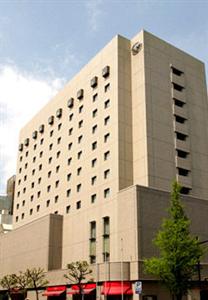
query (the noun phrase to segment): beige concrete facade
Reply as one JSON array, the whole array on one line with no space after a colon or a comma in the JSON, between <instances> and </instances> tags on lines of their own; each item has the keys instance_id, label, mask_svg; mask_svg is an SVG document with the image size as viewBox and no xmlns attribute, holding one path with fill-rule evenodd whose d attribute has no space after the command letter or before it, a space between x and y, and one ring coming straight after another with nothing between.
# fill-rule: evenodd
<instances>
[{"instance_id":1,"label":"beige concrete facade","mask_svg":"<svg viewBox=\"0 0 208 300\"><path fill-rule=\"evenodd\" d=\"M124 280L136 281L137 279L146 281L146 295L151 287L156 291L157 287L149 285L142 269L142 259L156 253L151 241L160 224L168 203L171 182L176 178L183 187L184 201L187 205L187 212L192 221L192 232L202 239L208 239L208 230L206 222L208 209L207 193L208 165L208 105L204 69L203 63L171 45L142 30L132 41L118 35L82 69L51 102L46 105L21 131L17 167L13 223L15 230L0 241L2 249L1 261L6 254L5 266L2 270L2 274L25 267L36 265L44 267L53 285L63 283L63 272L68 262L85 259L92 263L97 281L102 282L106 280L121 280L121 259L124 263ZM10 251L11 243L25 238L30 239L34 238L26 251L20 247L18 261L14 260L15 254ZM36 255L36 260L32 260L32 249L36 249L37 244L42 250ZM56 236L60 236L57 245L55 240ZM22 265L23 257L27 257Z\"/></svg>"}]
</instances>

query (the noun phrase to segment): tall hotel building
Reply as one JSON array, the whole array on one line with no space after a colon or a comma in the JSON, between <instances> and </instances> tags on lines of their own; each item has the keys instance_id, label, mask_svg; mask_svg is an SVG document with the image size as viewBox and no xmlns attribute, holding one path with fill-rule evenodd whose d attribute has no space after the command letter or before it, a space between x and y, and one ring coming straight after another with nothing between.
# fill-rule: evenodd
<instances>
[{"instance_id":1,"label":"tall hotel building","mask_svg":"<svg viewBox=\"0 0 208 300\"><path fill-rule=\"evenodd\" d=\"M35 266L43 267L47 272L51 286L67 284L63 276L68 262L80 260L88 260L94 271L94 279L97 283L97 294L99 298L105 295L116 298L124 297L136 299L134 284L138 280L143 282L142 299L169 299L167 292L159 283L145 274L143 269L142 260L158 253L152 244L152 240L160 225L169 203L171 184L175 178L182 186L183 199L187 213L191 220L191 231L201 240L208 239L208 105L204 64L191 56L145 31L142 31L131 40L118 35L102 50L69 82L64 89L41 110L20 132L16 179L13 222L14 230L10 233L0 237L0 247L1 275L7 274ZM188 295L189 299L197 299L197 287ZM208 276L205 266L202 271L202 279Z\"/></svg>"}]
</instances>

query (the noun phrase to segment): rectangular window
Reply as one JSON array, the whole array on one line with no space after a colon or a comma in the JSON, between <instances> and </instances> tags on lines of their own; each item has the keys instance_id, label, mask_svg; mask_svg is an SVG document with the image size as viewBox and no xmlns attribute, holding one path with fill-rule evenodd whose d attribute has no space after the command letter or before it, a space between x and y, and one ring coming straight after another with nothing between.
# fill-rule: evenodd
<instances>
[{"instance_id":1,"label":"rectangular window","mask_svg":"<svg viewBox=\"0 0 208 300\"><path fill-rule=\"evenodd\" d=\"M57 194L54 199L54 202L57 203L59 198L59 196Z\"/></svg>"},{"instance_id":2,"label":"rectangular window","mask_svg":"<svg viewBox=\"0 0 208 300\"><path fill-rule=\"evenodd\" d=\"M82 151L79 151L77 154L77 159L80 159L82 155Z\"/></svg>"},{"instance_id":3,"label":"rectangular window","mask_svg":"<svg viewBox=\"0 0 208 300\"><path fill-rule=\"evenodd\" d=\"M71 173L67 174L67 181L70 181L71 177Z\"/></svg>"},{"instance_id":4,"label":"rectangular window","mask_svg":"<svg viewBox=\"0 0 208 300\"><path fill-rule=\"evenodd\" d=\"M98 176L93 176L91 179L91 185L94 185L96 183L97 177Z\"/></svg>"},{"instance_id":5,"label":"rectangular window","mask_svg":"<svg viewBox=\"0 0 208 300\"><path fill-rule=\"evenodd\" d=\"M110 83L109 83L105 85L104 90L106 92L108 92L110 89Z\"/></svg>"},{"instance_id":6,"label":"rectangular window","mask_svg":"<svg viewBox=\"0 0 208 300\"><path fill-rule=\"evenodd\" d=\"M80 166L77 170L77 175L79 176L81 173L82 168Z\"/></svg>"},{"instance_id":7,"label":"rectangular window","mask_svg":"<svg viewBox=\"0 0 208 300\"><path fill-rule=\"evenodd\" d=\"M80 120L78 124L78 128L82 128L83 126L83 120Z\"/></svg>"},{"instance_id":8,"label":"rectangular window","mask_svg":"<svg viewBox=\"0 0 208 300\"><path fill-rule=\"evenodd\" d=\"M55 184L56 189L59 185L59 181L58 179L55 183Z\"/></svg>"},{"instance_id":9,"label":"rectangular window","mask_svg":"<svg viewBox=\"0 0 208 300\"><path fill-rule=\"evenodd\" d=\"M56 158L59 158L61 153L59 150L56 154Z\"/></svg>"},{"instance_id":10,"label":"rectangular window","mask_svg":"<svg viewBox=\"0 0 208 300\"><path fill-rule=\"evenodd\" d=\"M66 193L67 197L70 197L71 193L71 189L68 189Z\"/></svg>"},{"instance_id":11,"label":"rectangular window","mask_svg":"<svg viewBox=\"0 0 208 300\"><path fill-rule=\"evenodd\" d=\"M50 200L47 200L46 205L46 207L49 207L50 203Z\"/></svg>"},{"instance_id":12,"label":"rectangular window","mask_svg":"<svg viewBox=\"0 0 208 300\"><path fill-rule=\"evenodd\" d=\"M187 157L189 153L186 152L181 150L177 150L177 156L181 158L187 158Z\"/></svg>"},{"instance_id":13,"label":"rectangular window","mask_svg":"<svg viewBox=\"0 0 208 300\"><path fill-rule=\"evenodd\" d=\"M175 121L182 124L185 123L186 119L180 116L175 115Z\"/></svg>"},{"instance_id":14,"label":"rectangular window","mask_svg":"<svg viewBox=\"0 0 208 300\"><path fill-rule=\"evenodd\" d=\"M83 138L83 136L82 135L78 137L78 143L81 143Z\"/></svg>"},{"instance_id":15,"label":"rectangular window","mask_svg":"<svg viewBox=\"0 0 208 300\"><path fill-rule=\"evenodd\" d=\"M90 261L91 263L95 263L96 261L96 223L97 222L93 221L91 222L90 223L90 234L89 247L89 251Z\"/></svg>"},{"instance_id":16,"label":"rectangular window","mask_svg":"<svg viewBox=\"0 0 208 300\"><path fill-rule=\"evenodd\" d=\"M79 209L81 208L81 201L77 201L76 204L76 208Z\"/></svg>"},{"instance_id":17,"label":"rectangular window","mask_svg":"<svg viewBox=\"0 0 208 300\"><path fill-rule=\"evenodd\" d=\"M104 103L104 107L105 109L109 107L110 105L110 99L107 99Z\"/></svg>"},{"instance_id":18,"label":"rectangular window","mask_svg":"<svg viewBox=\"0 0 208 300\"><path fill-rule=\"evenodd\" d=\"M188 176L189 172L189 170L181 168L178 168L178 174L182 176Z\"/></svg>"},{"instance_id":19,"label":"rectangular window","mask_svg":"<svg viewBox=\"0 0 208 300\"><path fill-rule=\"evenodd\" d=\"M104 143L108 142L110 137L110 133L108 133L104 135Z\"/></svg>"},{"instance_id":20,"label":"rectangular window","mask_svg":"<svg viewBox=\"0 0 208 300\"><path fill-rule=\"evenodd\" d=\"M110 218L106 216L106 217L103 218L103 260L104 262L109 261L110 257Z\"/></svg>"},{"instance_id":21,"label":"rectangular window","mask_svg":"<svg viewBox=\"0 0 208 300\"><path fill-rule=\"evenodd\" d=\"M104 160L108 160L110 156L110 151L106 151L104 154Z\"/></svg>"},{"instance_id":22,"label":"rectangular window","mask_svg":"<svg viewBox=\"0 0 208 300\"><path fill-rule=\"evenodd\" d=\"M68 150L71 150L72 146L72 142L68 144Z\"/></svg>"},{"instance_id":23,"label":"rectangular window","mask_svg":"<svg viewBox=\"0 0 208 300\"><path fill-rule=\"evenodd\" d=\"M69 121L72 121L73 117L73 113L69 115Z\"/></svg>"},{"instance_id":24,"label":"rectangular window","mask_svg":"<svg viewBox=\"0 0 208 300\"><path fill-rule=\"evenodd\" d=\"M95 167L97 163L97 159L96 158L91 161L91 166L94 167Z\"/></svg>"},{"instance_id":25,"label":"rectangular window","mask_svg":"<svg viewBox=\"0 0 208 300\"><path fill-rule=\"evenodd\" d=\"M92 143L92 150L95 150L97 147L97 141L96 141Z\"/></svg>"},{"instance_id":26,"label":"rectangular window","mask_svg":"<svg viewBox=\"0 0 208 300\"><path fill-rule=\"evenodd\" d=\"M49 171L48 174L48 178L52 177L51 176L51 173L53 172Z\"/></svg>"},{"instance_id":27,"label":"rectangular window","mask_svg":"<svg viewBox=\"0 0 208 300\"><path fill-rule=\"evenodd\" d=\"M97 124L93 126L92 129L92 134L93 134L97 131L98 125Z\"/></svg>"},{"instance_id":28,"label":"rectangular window","mask_svg":"<svg viewBox=\"0 0 208 300\"><path fill-rule=\"evenodd\" d=\"M96 197L96 194L92 194L94 195L91 195L91 202L92 204L95 203L97 195Z\"/></svg>"},{"instance_id":29,"label":"rectangular window","mask_svg":"<svg viewBox=\"0 0 208 300\"><path fill-rule=\"evenodd\" d=\"M93 109L92 116L93 118L97 116L98 110L96 108L94 111Z\"/></svg>"},{"instance_id":30,"label":"rectangular window","mask_svg":"<svg viewBox=\"0 0 208 300\"><path fill-rule=\"evenodd\" d=\"M52 150L53 146L53 144L50 144L49 146L49 150Z\"/></svg>"},{"instance_id":31,"label":"rectangular window","mask_svg":"<svg viewBox=\"0 0 208 300\"><path fill-rule=\"evenodd\" d=\"M72 136L73 130L73 128L70 128L68 132L69 137L71 134Z\"/></svg>"},{"instance_id":32,"label":"rectangular window","mask_svg":"<svg viewBox=\"0 0 208 300\"><path fill-rule=\"evenodd\" d=\"M70 211L70 205L66 206L66 213L67 215Z\"/></svg>"},{"instance_id":33,"label":"rectangular window","mask_svg":"<svg viewBox=\"0 0 208 300\"><path fill-rule=\"evenodd\" d=\"M108 169L104 171L104 179L105 179L109 178L110 174L110 169Z\"/></svg>"},{"instance_id":34,"label":"rectangular window","mask_svg":"<svg viewBox=\"0 0 208 300\"><path fill-rule=\"evenodd\" d=\"M178 76L180 76L184 73L178 69L176 69L176 68L172 66L171 69L172 67L172 73Z\"/></svg>"},{"instance_id":35,"label":"rectangular window","mask_svg":"<svg viewBox=\"0 0 208 300\"><path fill-rule=\"evenodd\" d=\"M81 190L81 186L83 185L79 184L78 183L76 190L77 188L77 192L80 192Z\"/></svg>"},{"instance_id":36,"label":"rectangular window","mask_svg":"<svg viewBox=\"0 0 208 300\"><path fill-rule=\"evenodd\" d=\"M179 140L185 141L187 137L187 135L177 132L176 133L176 138Z\"/></svg>"},{"instance_id":37,"label":"rectangular window","mask_svg":"<svg viewBox=\"0 0 208 300\"><path fill-rule=\"evenodd\" d=\"M83 111L83 105L79 107L79 113L82 113Z\"/></svg>"},{"instance_id":38,"label":"rectangular window","mask_svg":"<svg viewBox=\"0 0 208 300\"><path fill-rule=\"evenodd\" d=\"M98 98L98 94L97 93L93 95L93 102L95 102Z\"/></svg>"},{"instance_id":39,"label":"rectangular window","mask_svg":"<svg viewBox=\"0 0 208 300\"><path fill-rule=\"evenodd\" d=\"M106 188L104 191L104 198L108 198L110 195L110 188Z\"/></svg>"},{"instance_id":40,"label":"rectangular window","mask_svg":"<svg viewBox=\"0 0 208 300\"><path fill-rule=\"evenodd\" d=\"M176 90L181 92L182 90L183 92L184 87L181 86L175 83L171 83L173 84L173 88Z\"/></svg>"},{"instance_id":41,"label":"rectangular window","mask_svg":"<svg viewBox=\"0 0 208 300\"><path fill-rule=\"evenodd\" d=\"M68 158L67 164L70 165L72 161L72 160L71 156L70 158Z\"/></svg>"},{"instance_id":42,"label":"rectangular window","mask_svg":"<svg viewBox=\"0 0 208 300\"><path fill-rule=\"evenodd\" d=\"M104 124L105 126L109 124L110 120L110 116L107 116L104 120Z\"/></svg>"},{"instance_id":43,"label":"rectangular window","mask_svg":"<svg viewBox=\"0 0 208 300\"><path fill-rule=\"evenodd\" d=\"M61 138L60 136L57 140L57 144L60 144L61 142Z\"/></svg>"}]
</instances>

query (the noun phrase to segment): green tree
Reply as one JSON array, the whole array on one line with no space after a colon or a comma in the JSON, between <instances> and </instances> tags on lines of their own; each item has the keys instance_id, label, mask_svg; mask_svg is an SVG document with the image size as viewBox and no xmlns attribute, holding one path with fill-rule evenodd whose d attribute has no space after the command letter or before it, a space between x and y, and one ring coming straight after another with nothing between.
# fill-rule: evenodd
<instances>
[{"instance_id":1,"label":"green tree","mask_svg":"<svg viewBox=\"0 0 208 300\"><path fill-rule=\"evenodd\" d=\"M39 288L44 287L48 284L48 282L45 277L46 277L44 270L41 268L34 268L30 269L27 269L24 273L25 276L28 283L28 287L34 289L36 293L36 299L39 300L39 294L38 292Z\"/></svg>"},{"instance_id":2,"label":"green tree","mask_svg":"<svg viewBox=\"0 0 208 300\"><path fill-rule=\"evenodd\" d=\"M17 287L17 279L16 281L17 277L16 274L11 274L9 275L5 275L5 276L1 278L0 283L1 286L6 289L8 294L9 298L11 298L11 292L13 288Z\"/></svg>"},{"instance_id":3,"label":"green tree","mask_svg":"<svg viewBox=\"0 0 208 300\"><path fill-rule=\"evenodd\" d=\"M64 277L70 281L70 283L73 283L77 285L79 289L79 293L80 299L82 298L83 294L83 282L86 278L86 276L92 273L92 271L89 267L89 265L87 261L77 261L69 264L67 264L68 273L63 275L65 276Z\"/></svg>"},{"instance_id":4,"label":"green tree","mask_svg":"<svg viewBox=\"0 0 208 300\"><path fill-rule=\"evenodd\" d=\"M20 271L18 275L15 274L14 276L16 277L15 282L16 280L16 287L18 287L21 291L24 296L24 300L26 298L27 294L27 289L29 285L29 282L27 277L24 272Z\"/></svg>"},{"instance_id":5,"label":"green tree","mask_svg":"<svg viewBox=\"0 0 208 300\"><path fill-rule=\"evenodd\" d=\"M196 237L191 236L189 228L190 226L190 221L187 217L180 199L180 194L181 186L176 182L174 182L171 197L171 204L169 210L169 217L164 220L160 229L156 236L154 242L160 251L160 257L153 257L149 259L145 259L144 263L146 272L159 277L169 290L171 292L173 299L181 300L183 295L187 294L188 288L189 290L191 280L196 270L196 265L203 253L202 249L197 240Z\"/></svg>"}]
</instances>

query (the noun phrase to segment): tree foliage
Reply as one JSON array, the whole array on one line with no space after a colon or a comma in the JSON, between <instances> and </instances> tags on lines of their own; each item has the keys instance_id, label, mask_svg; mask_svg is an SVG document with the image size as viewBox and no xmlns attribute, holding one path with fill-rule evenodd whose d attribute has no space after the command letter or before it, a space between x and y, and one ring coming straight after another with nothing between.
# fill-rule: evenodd
<instances>
[{"instance_id":1,"label":"tree foliage","mask_svg":"<svg viewBox=\"0 0 208 300\"><path fill-rule=\"evenodd\" d=\"M36 293L36 299L39 300L38 288L39 289L41 287L45 287L48 283L48 282L45 277L45 273L43 269L41 268L33 268L31 269L27 269L24 273L28 281L28 287L34 289Z\"/></svg>"},{"instance_id":2,"label":"tree foliage","mask_svg":"<svg viewBox=\"0 0 208 300\"><path fill-rule=\"evenodd\" d=\"M91 274L92 272L92 271L89 267L89 265L87 261L75 261L77 262L73 262L67 265L68 273L63 276L71 282L69 283L73 283L78 285L77 286L79 287L79 294L81 295L83 292L82 282L86 279L87 275Z\"/></svg>"},{"instance_id":3,"label":"tree foliage","mask_svg":"<svg viewBox=\"0 0 208 300\"><path fill-rule=\"evenodd\" d=\"M190 282L196 270L196 265L203 253L202 249L197 240L196 237L191 236L189 228L190 226L190 221L185 214L183 205L181 204L180 195L180 185L176 182L174 182L171 197L171 204L169 210L169 217L164 220L160 229L156 236L154 242L160 251L160 257L153 257L144 261L146 272L160 278L170 291L174 299L181 300L183 295L187 294L187 292L190 286Z\"/></svg>"},{"instance_id":4,"label":"tree foliage","mask_svg":"<svg viewBox=\"0 0 208 300\"><path fill-rule=\"evenodd\" d=\"M4 276L0 281L0 285L8 291L8 295L11 296L11 293L12 289L17 288L24 294L24 298L26 298L28 288L32 288L35 290L36 294L36 299L38 300L39 298L38 292L38 288L43 287L45 287L48 283L48 282L45 278L45 274L43 269L39 268L31 268L33 269L28 269L24 272L20 271L19 274L12 274Z\"/></svg>"}]
</instances>

